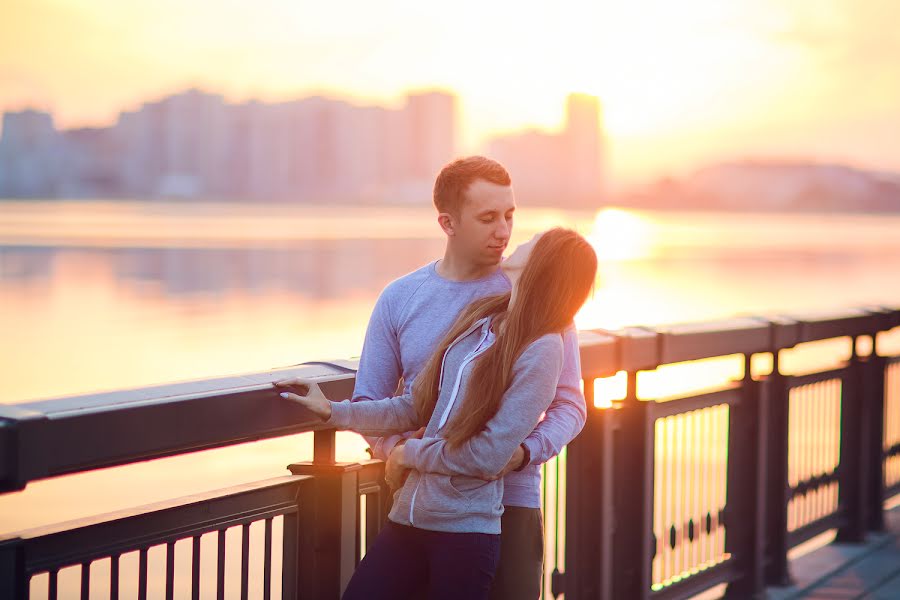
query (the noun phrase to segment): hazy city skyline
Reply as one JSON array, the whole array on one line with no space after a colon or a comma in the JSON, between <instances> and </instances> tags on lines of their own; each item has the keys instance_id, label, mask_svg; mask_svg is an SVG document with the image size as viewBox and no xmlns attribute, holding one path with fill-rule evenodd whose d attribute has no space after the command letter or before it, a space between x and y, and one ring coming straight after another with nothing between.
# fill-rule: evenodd
<instances>
[{"instance_id":1,"label":"hazy city skyline","mask_svg":"<svg viewBox=\"0 0 900 600\"><path fill-rule=\"evenodd\" d=\"M229 102L220 94L192 88L173 95L144 102L137 110L123 110L110 127L58 129L53 114L31 109L3 114L0 136L0 198L183 198L314 203L429 203L434 177L442 166L459 155L457 96L440 90L409 91L401 107L354 104L320 95L275 102ZM565 107L566 123L559 133L535 132L498 137L489 143L517 181L522 204L568 207L599 207L603 196L601 104L597 97L571 94Z\"/></svg>"},{"instance_id":2,"label":"hazy city skyline","mask_svg":"<svg viewBox=\"0 0 900 600\"><path fill-rule=\"evenodd\" d=\"M757 157L807 159L884 170L900 170L900 79L895 75L900 38L893 33L900 9L893 0L815 0L649 1L636 3L564 0L551 4L463 1L440 11L409 1L319 3L262 1L243 3L103 0L35 0L8 6L0 23L0 110L18 110L28 106L52 110L62 128L108 126L121 107L136 107L142 98L159 97L192 86L220 91L230 103L255 98L272 102L319 93L351 101L398 107L407 89L442 88L460 97L460 152L478 151L489 138L528 128L558 131L564 118L560 108L569 92L581 91L601 98L611 149L609 168L613 182L637 181L685 173L710 162Z\"/></svg>"}]
</instances>

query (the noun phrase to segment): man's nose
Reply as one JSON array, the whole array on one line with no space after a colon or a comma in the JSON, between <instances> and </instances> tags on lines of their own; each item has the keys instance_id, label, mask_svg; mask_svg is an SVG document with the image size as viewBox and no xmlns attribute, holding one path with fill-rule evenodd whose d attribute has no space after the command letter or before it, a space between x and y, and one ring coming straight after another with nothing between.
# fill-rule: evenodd
<instances>
[{"instance_id":1,"label":"man's nose","mask_svg":"<svg viewBox=\"0 0 900 600\"><path fill-rule=\"evenodd\" d=\"M497 227L495 230L495 237L500 240L506 241L510 235L510 227L505 219L500 219Z\"/></svg>"}]
</instances>

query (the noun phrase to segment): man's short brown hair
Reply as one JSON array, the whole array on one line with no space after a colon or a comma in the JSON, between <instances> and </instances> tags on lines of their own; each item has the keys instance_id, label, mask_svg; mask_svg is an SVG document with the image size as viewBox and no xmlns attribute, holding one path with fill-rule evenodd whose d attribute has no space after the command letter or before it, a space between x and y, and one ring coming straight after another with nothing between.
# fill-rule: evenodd
<instances>
[{"instance_id":1,"label":"man's short brown hair","mask_svg":"<svg viewBox=\"0 0 900 600\"><path fill-rule=\"evenodd\" d=\"M433 202L439 213L459 214L465 200L465 193L470 185L475 181L481 179L499 185L511 185L511 179L506 169L498 162L483 156L470 156L455 160L443 167L435 182L433 193Z\"/></svg>"}]
</instances>

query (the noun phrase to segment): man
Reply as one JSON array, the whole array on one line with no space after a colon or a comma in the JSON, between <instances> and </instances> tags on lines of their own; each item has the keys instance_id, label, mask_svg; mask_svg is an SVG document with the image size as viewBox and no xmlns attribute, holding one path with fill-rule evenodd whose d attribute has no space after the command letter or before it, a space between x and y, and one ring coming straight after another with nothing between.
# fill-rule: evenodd
<instances>
[{"instance_id":1,"label":"man","mask_svg":"<svg viewBox=\"0 0 900 600\"><path fill-rule=\"evenodd\" d=\"M443 168L436 180L433 195L439 224L448 238L444 257L390 283L379 296L367 329L353 396L354 401L375 400L393 396L401 378L406 392L461 311L473 300L510 291L510 282L498 268L511 233L516 205L509 175L499 162L475 155L454 161ZM565 357L556 395L543 420L517 450L504 471L504 489L500 563L492 589L492 600L525 600L539 597L543 554L543 530L540 509L540 465L553 457L581 431L586 417L585 401L580 389L580 361L574 324L564 335ZM392 488L401 485L405 474L391 459L392 451L414 433L399 436L367 439L374 457L386 460L386 477Z\"/></svg>"}]
</instances>

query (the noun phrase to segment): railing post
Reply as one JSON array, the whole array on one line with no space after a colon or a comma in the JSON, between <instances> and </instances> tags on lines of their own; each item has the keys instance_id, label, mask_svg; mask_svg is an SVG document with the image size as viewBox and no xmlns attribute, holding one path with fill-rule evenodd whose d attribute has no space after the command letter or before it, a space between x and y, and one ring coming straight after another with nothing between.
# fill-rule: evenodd
<instances>
[{"instance_id":1,"label":"railing post","mask_svg":"<svg viewBox=\"0 0 900 600\"><path fill-rule=\"evenodd\" d=\"M845 516L844 525L838 529L836 541L858 543L864 541L867 528L867 506L868 484L866 454L863 450L868 428L866 406L868 400L863 392L863 381L865 365L860 360L858 354L858 337L854 337L852 344L852 355L842 383L841 406L841 421L839 475L839 506Z\"/></svg>"},{"instance_id":2,"label":"railing post","mask_svg":"<svg viewBox=\"0 0 900 600\"><path fill-rule=\"evenodd\" d=\"M0 598L12 600L25 600L28 596L28 578L26 577L23 550L20 539L16 538L0 543Z\"/></svg>"},{"instance_id":3,"label":"railing post","mask_svg":"<svg viewBox=\"0 0 900 600\"><path fill-rule=\"evenodd\" d=\"M725 597L731 599L756 599L765 597L765 542L766 460L765 449L767 444L764 426L767 416L768 382L754 381L751 376L751 362L749 354L745 359L745 372L742 384L742 395L740 403L731 407L729 414L727 493L725 523L727 528L726 551L734 557L741 578L728 584Z\"/></svg>"},{"instance_id":4,"label":"railing post","mask_svg":"<svg viewBox=\"0 0 900 600\"><path fill-rule=\"evenodd\" d=\"M358 463L335 463L334 458L334 430L315 431L316 440L313 444L318 454L313 462L292 463L288 468L294 475L314 475L313 484L301 488L297 526L298 536L296 573L297 583L297 597L303 600L339 600L355 568L357 547L358 471L361 467Z\"/></svg>"},{"instance_id":5,"label":"railing post","mask_svg":"<svg viewBox=\"0 0 900 600\"><path fill-rule=\"evenodd\" d=\"M639 401L637 397L637 371L628 371L628 388L626 398L618 412L620 426L614 436L615 470L614 481L615 511L613 591L615 599L644 600L650 597L652 581L652 560L655 554L655 545L652 531L654 491L654 451L655 431L652 416L653 401Z\"/></svg>"},{"instance_id":6,"label":"railing post","mask_svg":"<svg viewBox=\"0 0 900 600\"><path fill-rule=\"evenodd\" d=\"M872 353L865 362L865 394L869 416L869 435L864 439L866 446L865 450L869 473L868 518L867 528L872 531L881 531L885 530L884 509L884 441L885 405L884 397L885 391L885 371L887 362L885 358L877 354L875 338L873 334Z\"/></svg>"},{"instance_id":7,"label":"railing post","mask_svg":"<svg viewBox=\"0 0 900 600\"><path fill-rule=\"evenodd\" d=\"M582 433L568 445L566 475L566 518L565 567L562 590L568 600L611 600L613 573L611 546L613 522L613 471L612 426L616 411L599 409L594 406L594 378L585 381L584 394L587 406L587 419Z\"/></svg>"},{"instance_id":8,"label":"railing post","mask_svg":"<svg viewBox=\"0 0 900 600\"><path fill-rule=\"evenodd\" d=\"M771 375L764 379L768 387L768 409L766 417L767 445L767 471L765 521L765 533L767 553L767 564L765 578L768 585L787 586L792 584L787 557L788 547L787 508L790 497L788 474L789 457L788 446L789 424L789 392L786 379L780 372L779 349L773 349L773 367Z\"/></svg>"}]
</instances>

